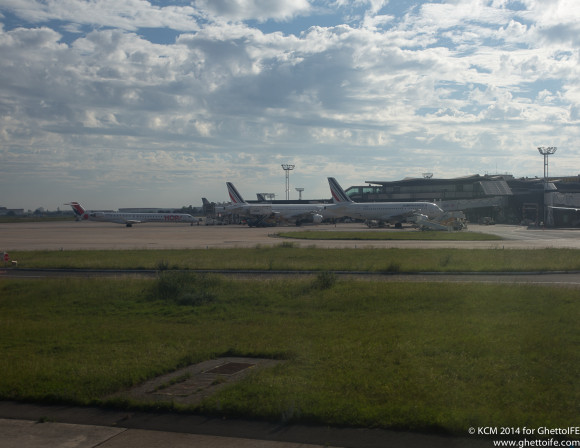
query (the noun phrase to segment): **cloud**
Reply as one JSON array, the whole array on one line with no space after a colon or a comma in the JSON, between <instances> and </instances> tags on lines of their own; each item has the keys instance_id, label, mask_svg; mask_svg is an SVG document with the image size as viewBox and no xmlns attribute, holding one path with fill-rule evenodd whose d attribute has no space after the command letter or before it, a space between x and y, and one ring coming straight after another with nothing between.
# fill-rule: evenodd
<instances>
[{"instance_id":1,"label":"cloud","mask_svg":"<svg viewBox=\"0 0 580 448\"><path fill-rule=\"evenodd\" d=\"M190 6L172 6L158 7L145 0L125 0L121 1L109 0L1 0L0 6L31 23L44 23L50 21L59 21L67 23L68 28L83 25L98 27L115 28L130 31L135 31L140 28L169 28L184 31L193 31L198 29L199 12ZM75 27L73 31L79 31Z\"/></svg>"},{"instance_id":2,"label":"cloud","mask_svg":"<svg viewBox=\"0 0 580 448\"><path fill-rule=\"evenodd\" d=\"M196 0L194 3L199 9L205 11L211 19L235 21L255 20L259 22L263 22L268 20L285 21L289 20L299 15L305 15L310 11L311 7L307 0L279 0L275 1L267 0Z\"/></svg>"},{"instance_id":3,"label":"cloud","mask_svg":"<svg viewBox=\"0 0 580 448\"><path fill-rule=\"evenodd\" d=\"M299 181L301 175L310 194L326 197L325 175L354 178L397 178L438 169L437 176L463 175L486 170L490 154L522 161L517 169L536 169L520 155L537 144L574 145L580 107L578 55L571 32L577 25L561 13L566 0L557 3L466 0L440 3L420 2L401 13L387 1L327 2L198 1L190 5L156 6L147 1L115 2L0 0L0 5L21 21L5 18L0 29L0 169L2 182L14 182L19 169L28 177L50 177L75 184L80 173L95 192L119 184L158 194L186 180L189 190L208 187L224 193L223 177L262 179L256 185L267 184L280 176L279 163L296 161L302 167L291 174ZM156 43L143 32L143 27L169 27L180 32L171 43ZM311 25L331 11L334 24ZM447 167L439 159L452 153L454 163ZM64 32L80 33L72 39L63 39ZM560 36L553 32L560 23L565 31Z\"/></svg>"}]
</instances>

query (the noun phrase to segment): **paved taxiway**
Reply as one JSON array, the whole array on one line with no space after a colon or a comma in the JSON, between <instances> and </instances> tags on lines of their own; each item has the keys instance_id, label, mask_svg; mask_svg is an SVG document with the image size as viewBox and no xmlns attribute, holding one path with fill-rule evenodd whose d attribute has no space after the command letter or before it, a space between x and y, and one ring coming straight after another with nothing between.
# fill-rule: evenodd
<instances>
[{"instance_id":1,"label":"paved taxiway","mask_svg":"<svg viewBox=\"0 0 580 448\"><path fill-rule=\"evenodd\" d=\"M240 248L275 245L287 240L300 247L339 248L422 248L429 249L450 248L473 249L520 249L565 248L580 249L580 229L530 229L520 226L499 225L489 226L470 226L470 231L494 234L505 239L497 241L399 241L395 240L377 241L358 241L322 240L314 241L277 238L276 232L316 229L330 232L343 230L366 232L373 231L360 224L348 224L307 226L301 229L293 227L261 228L251 228L239 225L217 226L148 223L128 228L120 224L107 223L64 221L64 222L0 224L0 251L14 252L33 250L100 250L123 249L181 249ZM379 278L383 281L422 281L512 283L530 283L560 286L580 287L580 272L567 273L502 274L424 275L384 275ZM23 277L57 275L21 270L3 270L2 274ZM379 231L390 232L413 232L417 230L408 228L404 230L387 229ZM105 275L97 273L77 273L81 275ZM27 267L19 264L20 269Z\"/></svg>"},{"instance_id":2,"label":"paved taxiway","mask_svg":"<svg viewBox=\"0 0 580 448\"><path fill-rule=\"evenodd\" d=\"M43 223L0 223L0 251L37 250L160 249L215 248L250 247L281 244L282 240L272 236L281 231L308 230L312 229L329 231L342 230L367 232L370 230L360 224L321 225L305 227L299 230L294 227L262 228L251 228L239 225L221 226L191 226L180 224L159 224L155 223L137 224L130 228L118 224L108 223L63 221ZM463 241L311 241L291 240L296 245L307 247L315 246L322 248L385 248L389 247L408 248L434 248L505 249L572 248L580 249L580 229L528 229L524 227L503 225L487 226L472 225L468 230L499 235L506 239L499 241L475 242ZM401 230L386 229L385 232L401 232Z\"/></svg>"}]
</instances>

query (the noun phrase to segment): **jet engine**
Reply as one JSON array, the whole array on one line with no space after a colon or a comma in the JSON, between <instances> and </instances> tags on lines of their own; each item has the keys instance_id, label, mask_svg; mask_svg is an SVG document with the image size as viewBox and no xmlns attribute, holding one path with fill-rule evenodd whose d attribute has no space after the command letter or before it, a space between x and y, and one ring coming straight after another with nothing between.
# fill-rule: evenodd
<instances>
[{"instance_id":1,"label":"jet engine","mask_svg":"<svg viewBox=\"0 0 580 448\"><path fill-rule=\"evenodd\" d=\"M324 219L322 215L318 214L313 214L312 217L312 221L317 224L321 223L323 220Z\"/></svg>"}]
</instances>

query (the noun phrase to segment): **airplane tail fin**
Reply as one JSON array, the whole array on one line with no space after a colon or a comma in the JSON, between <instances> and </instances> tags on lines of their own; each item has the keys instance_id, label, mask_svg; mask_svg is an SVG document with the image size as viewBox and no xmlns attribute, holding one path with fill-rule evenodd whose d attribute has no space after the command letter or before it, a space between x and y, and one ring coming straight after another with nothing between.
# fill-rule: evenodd
<instances>
[{"instance_id":1,"label":"airplane tail fin","mask_svg":"<svg viewBox=\"0 0 580 448\"><path fill-rule=\"evenodd\" d=\"M341 204L354 202L348 196L334 177L329 177L328 180L332 196L333 202L336 204Z\"/></svg>"},{"instance_id":2,"label":"airplane tail fin","mask_svg":"<svg viewBox=\"0 0 580 448\"><path fill-rule=\"evenodd\" d=\"M206 199L208 198L203 197L202 200L203 206L202 204L202 209L205 216L209 217L214 215L215 213L215 203L211 203Z\"/></svg>"},{"instance_id":3,"label":"airplane tail fin","mask_svg":"<svg viewBox=\"0 0 580 448\"><path fill-rule=\"evenodd\" d=\"M226 182L227 187L230 198L233 204L244 204L245 202L241 195L237 190L234 185L230 182Z\"/></svg>"},{"instance_id":4,"label":"airplane tail fin","mask_svg":"<svg viewBox=\"0 0 580 448\"><path fill-rule=\"evenodd\" d=\"M73 210L74 214L78 217L82 217L82 216L85 212L84 208L77 202L73 202L64 205L70 205Z\"/></svg>"}]
</instances>

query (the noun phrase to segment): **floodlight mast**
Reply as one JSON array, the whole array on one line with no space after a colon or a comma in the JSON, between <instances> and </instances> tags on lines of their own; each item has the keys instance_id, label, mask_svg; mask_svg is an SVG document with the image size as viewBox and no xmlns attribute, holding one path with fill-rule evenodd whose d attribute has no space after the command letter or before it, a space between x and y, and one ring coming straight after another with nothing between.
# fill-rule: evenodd
<instances>
[{"instance_id":1,"label":"floodlight mast","mask_svg":"<svg viewBox=\"0 0 580 448\"><path fill-rule=\"evenodd\" d=\"M290 185L289 182L289 175L290 171L294 169L296 165L290 164L283 164L281 165L285 173L285 177L286 183L285 182L286 199L288 202L289 198Z\"/></svg>"},{"instance_id":2,"label":"floodlight mast","mask_svg":"<svg viewBox=\"0 0 580 448\"><path fill-rule=\"evenodd\" d=\"M299 193L299 200L302 200L302 193L304 190L305 189L301 187L298 187L294 189Z\"/></svg>"},{"instance_id":3,"label":"floodlight mast","mask_svg":"<svg viewBox=\"0 0 580 448\"><path fill-rule=\"evenodd\" d=\"M538 147L538 151L544 156L544 182L547 183L548 179L548 156L553 154L557 151L557 147Z\"/></svg>"},{"instance_id":4,"label":"floodlight mast","mask_svg":"<svg viewBox=\"0 0 580 448\"><path fill-rule=\"evenodd\" d=\"M549 168L548 165L548 157L556 152L557 147L543 147L538 147L538 152L544 156L544 227L547 224L552 225L553 223L552 208L548 209L547 202L549 192L548 191ZM552 195L550 195L549 199L552 199Z\"/></svg>"}]
</instances>

